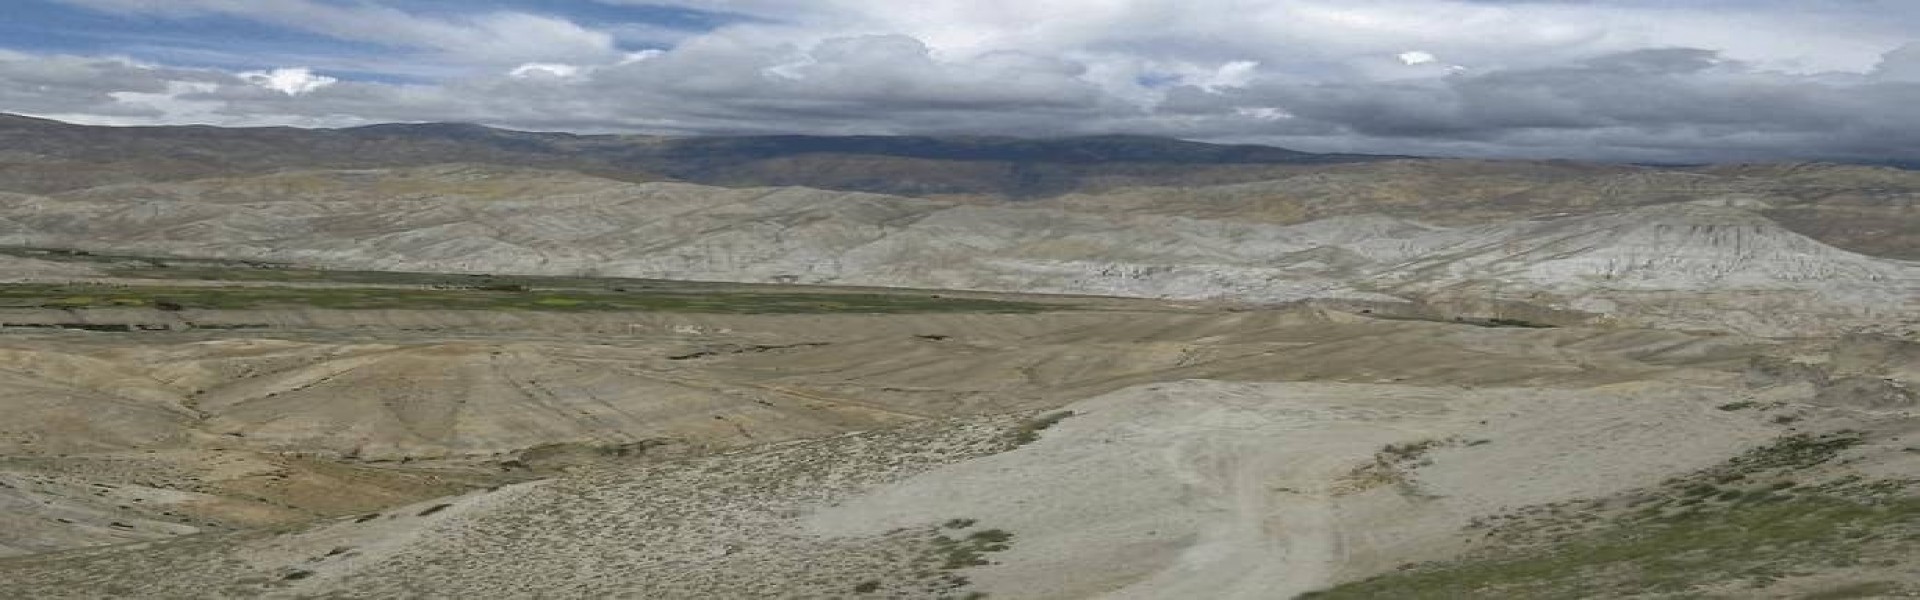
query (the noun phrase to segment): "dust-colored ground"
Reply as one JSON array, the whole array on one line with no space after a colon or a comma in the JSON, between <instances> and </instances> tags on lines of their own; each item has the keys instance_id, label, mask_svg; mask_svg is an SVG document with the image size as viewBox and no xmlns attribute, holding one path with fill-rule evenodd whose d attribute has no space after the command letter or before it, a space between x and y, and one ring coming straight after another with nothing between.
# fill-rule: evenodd
<instances>
[{"instance_id":1,"label":"dust-colored ground","mask_svg":"<svg viewBox=\"0 0 1920 600\"><path fill-rule=\"evenodd\" d=\"M1875 556L1840 565L1745 553L1675 576L1632 555L1583 561L1580 548L1689 523L1635 517L1651 503L1679 504L1702 481L1741 493L1785 478L1810 487L1803 501L1867 507L1874 518L1828 521L1833 530L1911 531L1912 395L1919 345L1900 339L1783 340L1651 330L1388 319L1312 306L1255 310L1112 299L1033 313L780 314L269 309L192 312L200 323L253 322L259 327L107 332L21 327L0 337L0 427L0 539L2 595L25 597L633 597L1276 598L1324 590L1337 597L1554 597L1646 594L1791 597L1868 583L1882 595L1914 591L1914 547L1903 532L1873 539ZM1745 470L1739 487L1719 480L1745 456L1806 436L1853 436L1820 459ZM1749 541L1817 553L1851 540L1812 526L1679 551L1722 554ZM1526 556L1569 556L1551 578L1510 564ZM94 322L142 322L152 311L86 314ZM1687 505L1695 515L1748 509L1731 502Z\"/></svg>"}]
</instances>

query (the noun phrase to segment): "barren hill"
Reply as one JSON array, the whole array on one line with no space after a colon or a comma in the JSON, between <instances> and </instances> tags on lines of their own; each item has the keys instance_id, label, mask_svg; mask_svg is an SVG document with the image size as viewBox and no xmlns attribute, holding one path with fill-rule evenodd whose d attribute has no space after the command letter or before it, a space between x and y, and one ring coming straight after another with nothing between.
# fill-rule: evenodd
<instances>
[{"instance_id":1,"label":"barren hill","mask_svg":"<svg viewBox=\"0 0 1920 600\"><path fill-rule=\"evenodd\" d=\"M1458 597L1483 593L1519 598L1628 595L1647 589L1712 590L1752 597L1798 597L1873 583L1875 590L1910 590L1915 506L1904 491L1915 458L1887 447L1914 430L1841 408L1800 405L1790 390L1749 390L1788 409L1749 410L1724 401L1723 388L1641 383L1549 392L1524 389L1463 390L1384 385L1182 381L1128 388L1027 420L970 418L681 461L591 469L554 479L323 522L284 534L246 533L0 562L0 571L42 597L132 590L120 578L149 572L142 589L151 594L211 594L224 597L637 595L680 598L817 595L1042 598L1117 597ZM1812 567L1805 553L1849 559ZM1783 413L1808 421L1789 428Z\"/></svg>"},{"instance_id":2,"label":"barren hill","mask_svg":"<svg viewBox=\"0 0 1920 600\"><path fill-rule=\"evenodd\" d=\"M631 184L568 173L471 165L446 165L408 169L301 172L169 183L108 186L22 200L0 209L0 244L282 262L331 268L834 284L1091 294L1272 303L1314 299L1435 305L1472 318L1544 319L1542 314L1501 313L1501 306L1533 305L1579 318L1727 329L1772 335L1907 326L1920 295L1914 263L1853 254L1787 230L1748 206L1714 200L1448 225L1413 219L1351 214L1281 225L1231 212L1203 217L1119 208L1098 200L989 205L799 188L721 188L672 183ZM1789 308L1797 318L1778 322L1748 316ZM1668 294L1698 295L1699 301L1677 306Z\"/></svg>"}]
</instances>

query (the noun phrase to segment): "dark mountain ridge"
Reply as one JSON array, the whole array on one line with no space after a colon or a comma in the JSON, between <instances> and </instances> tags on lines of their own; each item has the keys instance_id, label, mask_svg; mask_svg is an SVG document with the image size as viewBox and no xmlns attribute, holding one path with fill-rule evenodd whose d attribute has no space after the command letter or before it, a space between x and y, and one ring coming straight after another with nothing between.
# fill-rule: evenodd
<instances>
[{"instance_id":1,"label":"dark mountain ridge","mask_svg":"<svg viewBox=\"0 0 1920 600\"><path fill-rule=\"evenodd\" d=\"M524 132L460 123L385 124L339 129L305 129L288 127L226 128L203 126L112 127L77 125L14 115L0 115L0 147L12 152L0 165L0 190L45 193L115 182L175 180L296 168L368 168L468 162L561 168L632 181L668 179L719 185L785 185L904 194L941 194L1031 197L1080 190L1091 182L1117 180L1134 184L1228 183L1272 178L1272 167L1363 162L1405 157L1310 153L1259 145L1222 145L1148 136L1114 135L1046 139L958 136L810 136L802 135L675 137ZM25 162L40 165L32 177L17 172Z\"/></svg>"}]
</instances>

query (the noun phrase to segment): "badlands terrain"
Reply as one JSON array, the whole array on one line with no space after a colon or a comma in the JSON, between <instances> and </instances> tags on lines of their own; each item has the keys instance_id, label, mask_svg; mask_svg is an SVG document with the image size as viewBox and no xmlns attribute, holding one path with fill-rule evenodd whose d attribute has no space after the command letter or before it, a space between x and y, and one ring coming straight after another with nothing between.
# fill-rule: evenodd
<instances>
[{"instance_id":1,"label":"badlands terrain","mask_svg":"<svg viewBox=\"0 0 1920 600\"><path fill-rule=\"evenodd\" d=\"M460 125L395 125L341 130L87 127L0 116L0 598L1888 598L1920 594L1920 172L1836 164L1652 166L1331 155L1142 138L671 138L523 133Z\"/></svg>"}]
</instances>

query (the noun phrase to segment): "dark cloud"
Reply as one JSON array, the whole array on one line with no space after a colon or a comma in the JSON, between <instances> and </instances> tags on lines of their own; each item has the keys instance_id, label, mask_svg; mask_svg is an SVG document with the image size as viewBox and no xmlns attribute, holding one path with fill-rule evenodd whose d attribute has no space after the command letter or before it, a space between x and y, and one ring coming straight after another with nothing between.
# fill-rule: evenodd
<instances>
[{"instance_id":1,"label":"dark cloud","mask_svg":"<svg viewBox=\"0 0 1920 600\"><path fill-rule=\"evenodd\" d=\"M1655 49L1604 56L1560 67L1457 74L1430 80L1382 82L1261 83L1210 95L1190 88L1170 97L1169 108L1182 115L1225 115L1227 107L1270 107L1288 116L1259 122L1237 115L1228 117L1256 137L1262 132L1279 138L1334 130L1371 150L1442 145L1474 147L1487 154L1529 155L1551 147L1553 155L1634 160L1678 160L1779 158L1909 159L1919 157L1920 125L1907 116L1920 99L1920 84L1864 76L1794 75L1765 71L1697 49Z\"/></svg>"}]
</instances>

